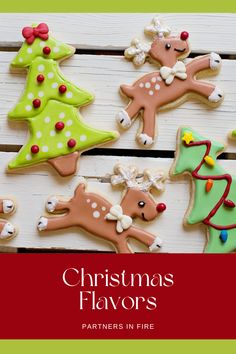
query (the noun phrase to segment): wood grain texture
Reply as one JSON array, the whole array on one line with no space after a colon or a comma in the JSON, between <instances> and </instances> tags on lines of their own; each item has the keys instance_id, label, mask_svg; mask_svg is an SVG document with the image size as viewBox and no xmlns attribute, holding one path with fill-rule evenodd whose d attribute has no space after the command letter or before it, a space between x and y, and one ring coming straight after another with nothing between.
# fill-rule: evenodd
<instances>
[{"instance_id":1,"label":"wood grain texture","mask_svg":"<svg viewBox=\"0 0 236 354\"><path fill-rule=\"evenodd\" d=\"M22 27L34 23L44 22L48 23L54 36L64 42L72 44L77 48L90 49L109 49L122 50L128 46L133 37L138 37L143 38L143 30L145 26L149 24L151 20L156 14L152 13L110 13L102 14L98 13L82 14L56 14L58 13L50 14L19 14L0 14L0 45L6 47L11 47L20 46L22 40L21 31ZM236 14L218 13L217 14L211 13L189 14L163 13L159 15L171 29L173 33L179 33L186 29L190 34L192 51L201 53L211 51L219 51L220 53L235 54L236 50L234 43L236 35Z\"/></svg>"},{"instance_id":2,"label":"wood grain texture","mask_svg":"<svg viewBox=\"0 0 236 354\"><path fill-rule=\"evenodd\" d=\"M63 75L77 85L95 94L95 101L90 105L82 109L83 117L88 124L97 128L112 130L117 130L115 118L118 111L126 105L127 101L119 93L119 88L122 83L131 84L142 75L155 69L152 65L147 63L141 68L135 69L132 63L127 61L123 57L111 56L83 55L75 55L61 64ZM213 109L196 100L189 101L174 109L159 112L157 116L158 136L152 150L175 150L176 131L180 125L192 127L205 135L221 141L228 144L227 152L236 152L236 143L227 139L227 135L231 130L236 128L236 60L223 60L221 73L208 79L225 91L225 99L220 107ZM0 136L1 144L24 144L28 131L25 123L7 122L7 114L18 100L25 86L26 72L19 70L9 71L9 64L16 53L8 52L2 52L0 58L0 119L1 123ZM141 149L135 138L141 119L136 119L136 121L128 131L120 131L121 136L117 142L104 146L116 149Z\"/></svg>"},{"instance_id":3,"label":"wood grain texture","mask_svg":"<svg viewBox=\"0 0 236 354\"><path fill-rule=\"evenodd\" d=\"M5 173L4 169L8 161L14 157L14 153L1 153L0 155L0 174L1 186L0 195L12 196L16 199L18 206L16 213L9 220L19 227L19 233L14 239L0 243L1 246L9 247L70 249L85 250L114 251L111 245L86 233L78 228L73 228L56 232L44 232L39 234L36 229L37 219L45 213L45 202L50 195L61 195L69 198L73 193L74 189L78 182L78 174L71 179L67 178L63 179L58 177L55 172L45 165L41 168L26 169L12 173ZM161 252L192 252L197 253L202 252L205 242L204 227L200 225L184 228L182 224L183 218L189 203L189 195L190 184L188 179L183 178L174 180L167 180L165 193L159 194L153 194L157 202L165 202L168 209L153 222L146 223L136 220L136 225L145 225L145 229L162 238L164 242ZM104 156L89 156L81 158L80 169L80 174L86 177L88 181L88 190L94 191L103 195L113 203L120 202L122 189L112 188L108 180L115 164L122 163L129 165L136 164L140 170L145 168L154 169L161 169L168 172L172 159L148 158L139 158ZM228 171L236 173L236 165L234 161L219 161ZM144 252L148 251L141 244L131 242L135 251Z\"/></svg>"}]
</instances>

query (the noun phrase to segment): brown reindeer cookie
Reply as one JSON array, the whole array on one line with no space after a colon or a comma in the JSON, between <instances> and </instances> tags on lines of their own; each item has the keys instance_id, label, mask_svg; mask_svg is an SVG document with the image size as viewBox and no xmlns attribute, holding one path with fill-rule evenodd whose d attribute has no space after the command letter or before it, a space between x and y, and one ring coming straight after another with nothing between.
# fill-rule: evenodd
<instances>
[{"instance_id":1,"label":"brown reindeer cookie","mask_svg":"<svg viewBox=\"0 0 236 354\"><path fill-rule=\"evenodd\" d=\"M17 231L16 227L11 224L8 220L4 219L0 219L0 240L7 240L16 236L17 232ZM11 199L6 199L0 198L0 214L7 214L9 215L14 213L15 212L16 206L15 201L14 201Z\"/></svg>"},{"instance_id":2,"label":"brown reindeer cookie","mask_svg":"<svg viewBox=\"0 0 236 354\"><path fill-rule=\"evenodd\" d=\"M111 182L112 186L121 185L125 186L125 192L120 204L113 205L107 200L98 194L92 193L86 191L86 181L82 179L75 191L74 195L70 200L66 201L56 196L52 196L46 203L46 209L48 213L56 214L58 215L47 217L44 216L39 219L38 226L39 231L49 230L57 230L77 226L93 235L106 240L112 243L118 253L133 253L128 244L128 238L134 238L148 247L150 251L159 250L162 242L160 238L140 228L133 225L133 218L137 217L145 221L150 221L155 219L159 213L163 212L166 208L164 203L157 204L148 190L155 188L159 191L163 191L164 187L165 175L161 170L152 175L147 169L143 173L143 177L139 180L137 167L124 168L121 164L114 167L114 175L111 176Z\"/></svg>"},{"instance_id":3,"label":"brown reindeer cookie","mask_svg":"<svg viewBox=\"0 0 236 354\"><path fill-rule=\"evenodd\" d=\"M169 28L163 26L159 19L155 17L150 25L145 28L145 32L153 37L151 43L143 44L137 39L132 40L130 47L125 50L125 57L133 61L136 66L144 64L147 58L151 59L160 64L159 70L145 75L139 79L132 85L121 85L120 89L122 94L131 99L128 106L117 114L117 121L120 127L124 129L128 129L137 116L142 113L142 127L137 136L137 141L144 146L149 146L154 144L156 112L163 108L173 108L182 103L193 96L197 97L205 103L213 107L219 105L223 99L223 92L213 84L198 80L197 75L201 72L205 71L201 76L208 75L207 71L213 73L217 73L221 65L221 59L219 55L215 53L199 56L186 63L181 61L188 56L190 52L188 41L189 33L184 31L178 36L171 36Z\"/></svg>"}]
</instances>

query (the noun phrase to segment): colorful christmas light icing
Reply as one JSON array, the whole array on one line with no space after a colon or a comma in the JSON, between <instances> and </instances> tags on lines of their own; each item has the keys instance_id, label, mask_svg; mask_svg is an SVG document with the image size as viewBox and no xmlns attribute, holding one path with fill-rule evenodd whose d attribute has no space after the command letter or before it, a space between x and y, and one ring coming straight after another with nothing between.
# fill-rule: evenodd
<instances>
[{"instance_id":1,"label":"colorful christmas light icing","mask_svg":"<svg viewBox=\"0 0 236 354\"><path fill-rule=\"evenodd\" d=\"M73 54L75 50L72 47L57 41L50 36L48 26L42 23L37 26L25 27L22 32L25 41L17 55L10 64L14 67L28 68L28 75L25 90L19 101L9 114L9 119L14 120L23 120L28 122L30 132L30 136L27 143L20 151L18 155L9 165L10 169L28 166L47 161L63 176L70 175L76 171L76 163L82 151L89 149L96 146L118 138L119 134L115 132L104 131L92 128L83 123L75 107L80 107L90 103L93 99L93 95L86 91L76 87L74 84L65 79L60 71L56 60L61 60Z\"/></svg>"},{"instance_id":2,"label":"colorful christmas light icing","mask_svg":"<svg viewBox=\"0 0 236 354\"><path fill-rule=\"evenodd\" d=\"M229 174L218 164L217 157L224 149L224 145L217 142L208 140L197 133L190 128L180 128L178 134L176 157L171 171L171 175L188 174L192 177L193 188L189 209L184 220L188 224L195 224L201 222L207 226L208 232L208 239L205 252L210 253L224 253L236 250L236 210L235 206L236 200L236 177Z\"/></svg>"}]
</instances>

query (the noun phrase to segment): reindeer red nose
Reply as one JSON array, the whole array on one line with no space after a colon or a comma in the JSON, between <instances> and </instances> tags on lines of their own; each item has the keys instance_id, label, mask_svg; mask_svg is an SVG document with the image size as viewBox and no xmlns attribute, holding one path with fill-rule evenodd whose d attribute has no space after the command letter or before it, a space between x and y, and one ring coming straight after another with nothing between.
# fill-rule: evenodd
<instances>
[{"instance_id":1,"label":"reindeer red nose","mask_svg":"<svg viewBox=\"0 0 236 354\"><path fill-rule=\"evenodd\" d=\"M187 31L183 31L183 33L182 31L180 36L181 40L187 40L189 36L189 33Z\"/></svg>"},{"instance_id":2,"label":"reindeer red nose","mask_svg":"<svg viewBox=\"0 0 236 354\"><path fill-rule=\"evenodd\" d=\"M164 212L166 209L166 205L163 203L158 203L156 207L157 212L160 213Z\"/></svg>"}]
</instances>

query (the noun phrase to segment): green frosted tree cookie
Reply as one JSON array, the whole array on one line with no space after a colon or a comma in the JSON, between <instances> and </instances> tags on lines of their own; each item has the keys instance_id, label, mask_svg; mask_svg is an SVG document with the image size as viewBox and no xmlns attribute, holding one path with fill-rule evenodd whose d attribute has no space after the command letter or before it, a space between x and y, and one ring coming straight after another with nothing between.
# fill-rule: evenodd
<instances>
[{"instance_id":1,"label":"green frosted tree cookie","mask_svg":"<svg viewBox=\"0 0 236 354\"><path fill-rule=\"evenodd\" d=\"M174 163L171 170L171 175L174 176L182 174L187 174L191 176L192 180L192 184L191 199L189 208L185 218L185 223L190 225L192 224L203 223L207 228L207 244L205 248L205 253L222 253L233 252L236 248L236 178L224 170L217 161L217 157L224 149L224 145L201 136L190 128L180 128L178 134L176 156Z\"/></svg>"},{"instance_id":2,"label":"green frosted tree cookie","mask_svg":"<svg viewBox=\"0 0 236 354\"><path fill-rule=\"evenodd\" d=\"M76 170L77 160L82 152L118 138L118 133L94 129L86 125L81 119L76 107L80 107L90 103L93 99L93 95L88 92L77 87L72 83L66 80L59 69L57 61L64 59L74 54L74 48L68 45L62 43L52 38L49 33L48 26L42 23L37 26L27 27L23 28L22 33L25 39L23 44L17 55L13 60L11 64L13 67L28 68L28 72L25 90L16 105L9 113L9 120L22 120L27 121L29 127L30 135L27 142L22 148L17 156L9 165L9 169L14 169L24 167L43 162L48 162L63 176L72 175Z\"/></svg>"}]
</instances>

